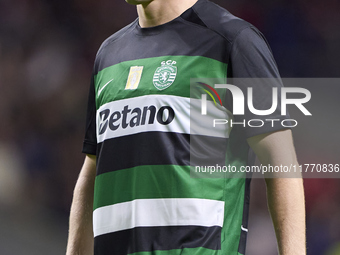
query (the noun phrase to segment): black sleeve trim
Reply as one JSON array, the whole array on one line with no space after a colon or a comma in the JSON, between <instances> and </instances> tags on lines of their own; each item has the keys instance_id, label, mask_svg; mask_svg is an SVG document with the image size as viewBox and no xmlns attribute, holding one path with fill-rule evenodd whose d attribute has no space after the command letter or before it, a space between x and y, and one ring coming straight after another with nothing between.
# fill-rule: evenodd
<instances>
[{"instance_id":1,"label":"black sleeve trim","mask_svg":"<svg viewBox=\"0 0 340 255\"><path fill-rule=\"evenodd\" d=\"M248 138L259 135L267 133L272 133L278 131L289 129L292 129L289 127L285 127L281 125L280 124L283 119L280 119L280 121L272 126L272 122L266 123L261 127L251 127L245 128L244 133L245 133L245 137Z\"/></svg>"},{"instance_id":2,"label":"black sleeve trim","mask_svg":"<svg viewBox=\"0 0 340 255\"><path fill-rule=\"evenodd\" d=\"M83 146L82 153L87 154L96 155L96 153L97 145L85 140L83 143Z\"/></svg>"},{"instance_id":3,"label":"black sleeve trim","mask_svg":"<svg viewBox=\"0 0 340 255\"><path fill-rule=\"evenodd\" d=\"M92 75L92 76L89 93L87 110L86 123L85 135L82 152L89 154L96 155L97 140L96 137L96 107L95 96L94 75Z\"/></svg>"}]
</instances>

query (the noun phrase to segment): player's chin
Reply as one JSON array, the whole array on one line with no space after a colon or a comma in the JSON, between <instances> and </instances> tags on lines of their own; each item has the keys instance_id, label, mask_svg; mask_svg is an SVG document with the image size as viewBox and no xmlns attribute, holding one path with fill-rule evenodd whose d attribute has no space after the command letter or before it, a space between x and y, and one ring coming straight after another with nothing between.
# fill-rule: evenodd
<instances>
[{"instance_id":1,"label":"player's chin","mask_svg":"<svg viewBox=\"0 0 340 255\"><path fill-rule=\"evenodd\" d=\"M154 0L125 0L126 2L133 5L146 4L151 2Z\"/></svg>"}]
</instances>

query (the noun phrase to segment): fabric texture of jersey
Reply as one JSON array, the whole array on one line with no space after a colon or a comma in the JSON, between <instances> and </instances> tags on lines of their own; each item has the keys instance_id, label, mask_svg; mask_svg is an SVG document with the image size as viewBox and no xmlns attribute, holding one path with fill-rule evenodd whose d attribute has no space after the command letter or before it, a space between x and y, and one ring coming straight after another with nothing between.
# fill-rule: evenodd
<instances>
[{"instance_id":1,"label":"fabric texture of jersey","mask_svg":"<svg viewBox=\"0 0 340 255\"><path fill-rule=\"evenodd\" d=\"M260 32L250 24L234 16L224 9L206 0L199 0L196 4L171 22L156 27L141 28L137 20L108 38L102 45L97 54L89 95L86 131L83 153L97 155L97 173L95 184L93 221L96 255L123 255L127 254L144 255L200 255L245 254L250 180L245 178L190 178L190 143L198 143L208 154L196 156L200 158L211 157L226 165L250 165L254 159L246 140L250 136L282 129L279 125L265 125L258 129L242 128L233 128L226 133L222 131L212 134L206 126L193 132L190 128L190 78L219 78L224 80L234 77L250 77L271 78L280 77L269 48ZM225 117L232 109L232 100L226 91L223 98ZM271 100L260 100L265 110L271 106ZM282 120L279 107L271 116ZM222 143L222 149L213 145Z\"/></svg>"}]
</instances>

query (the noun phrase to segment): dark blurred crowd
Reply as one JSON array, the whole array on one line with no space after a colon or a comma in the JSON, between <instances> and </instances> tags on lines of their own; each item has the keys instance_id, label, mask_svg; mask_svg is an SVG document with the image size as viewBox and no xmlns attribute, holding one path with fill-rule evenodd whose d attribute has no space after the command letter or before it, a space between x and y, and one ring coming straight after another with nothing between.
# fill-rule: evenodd
<instances>
[{"instance_id":1,"label":"dark blurred crowd","mask_svg":"<svg viewBox=\"0 0 340 255\"><path fill-rule=\"evenodd\" d=\"M104 39L136 18L136 9L120 0L0 0L0 204L0 210L4 208L18 208L25 212L35 212L40 210L67 220L74 186L84 157L81 153L85 124L86 104L91 73L96 51ZM234 14L254 24L263 32L270 44L283 77L339 77L340 41L340 0L317 0L214 0ZM328 180L310 179L305 182L307 199L309 255L331 255L340 254L340 223L339 180ZM266 208L265 203L258 201L253 210L257 216Z\"/></svg>"}]
</instances>

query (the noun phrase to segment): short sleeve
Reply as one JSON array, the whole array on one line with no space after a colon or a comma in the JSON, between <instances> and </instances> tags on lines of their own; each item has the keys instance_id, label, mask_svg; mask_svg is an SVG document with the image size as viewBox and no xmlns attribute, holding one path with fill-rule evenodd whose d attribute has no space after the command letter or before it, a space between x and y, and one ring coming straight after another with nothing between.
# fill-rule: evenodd
<instances>
[{"instance_id":1,"label":"short sleeve","mask_svg":"<svg viewBox=\"0 0 340 255\"><path fill-rule=\"evenodd\" d=\"M248 27L242 30L241 30L232 43L232 46L230 54L231 72L231 76L237 78L281 78L275 61L269 46L266 40L261 32L254 27Z\"/></svg>"},{"instance_id":2,"label":"short sleeve","mask_svg":"<svg viewBox=\"0 0 340 255\"><path fill-rule=\"evenodd\" d=\"M96 111L95 96L94 75L92 75L89 93L87 110L86 121L85 137L84 139L82 152L88 154L96 155L97 144L96 133Z\"/></svg>"},{"instance_id":3,"label":"short sleeve","mask_svg":"<svg viewBox=\"0 0 340 255\"><path fill-rule=\"evenodd\" d=\"M289 119L289 115L281 115L281 100L280 93L283 86L277 66L267 42L262 34L254 27L247 27L240 31L232 43L228 69L228 83L236 86L242 90L244 97L245 107L244 115L233 115L234 123L245 123L245 125L235 125L246 138L265 133L272 132L287 128L282 125L282 121ZM248 107L248 88L252 88L253 94L251 98L253 107L258 110L266 110L271 109L273 102L273 88L277 88L277 106L274 112L268 115L258 115L251 112ZM229 90L226 96L227 108L233 110L233 97ZM289 122L285 123L287 127Z\"/></svg>"}]
</instances>

